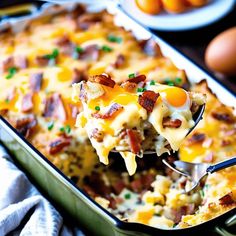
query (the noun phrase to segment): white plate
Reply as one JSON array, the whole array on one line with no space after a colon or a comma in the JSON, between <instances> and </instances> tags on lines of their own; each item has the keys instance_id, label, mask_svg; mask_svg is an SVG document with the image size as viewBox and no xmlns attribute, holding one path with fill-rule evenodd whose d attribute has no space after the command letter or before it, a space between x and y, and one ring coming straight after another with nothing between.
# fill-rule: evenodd
<instances>
[{"instance_id":1,"label":"white plate","mask_svg":"<svg viewBox=\"0 0 236 236\"><path fill-rule=\"evenodd\" d=\"M164 12L157 15L151 15L143 13L136 5L135 0L121 0L121 6L125 11L128 14L134 18L142 24L150 28L163 31L176 31L189 30L199 28L210 24L218 20L227 14L233 7L235 0L213 0L209 1L208 5L204 6L200 8L196 8L192 9L180 14L172 14Z\"/></svg>"}]
</instances>

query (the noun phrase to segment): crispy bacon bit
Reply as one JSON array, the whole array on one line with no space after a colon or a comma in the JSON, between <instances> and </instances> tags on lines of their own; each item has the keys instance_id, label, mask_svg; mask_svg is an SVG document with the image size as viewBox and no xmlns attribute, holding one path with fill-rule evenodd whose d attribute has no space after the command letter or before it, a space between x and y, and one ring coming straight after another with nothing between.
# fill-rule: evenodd
<instances>
[{"instance_id":1,"label":"crispy bacon bit","mask_svg":"<svg viewBox=\"0 0 236 236\"><path fill-rule=\"evenodd\" d=\"M146 80L146 76L144 75L137 75L133 78L131 78L127 81L134 83L136 83L137 84Z\"/></svg>"},{"instance_id":2,"label":"crispy bacon bit","mask_svg":"<svg viewBox=\"0 0 236 236\"><path fill-rule=\"evenodd\" d=\"M70 12L69 11L68 17L72 19L78 18L77 17L85 12L85 8L83 6L78 4L79 5L76 5L74 9Z\"/></svg>"},{"instance_id":3,"label":"crispy bacon bit","mask_svg":"<svg viewBox=\"0 0 236 236\"><path fill-rule=\"evenodd\" d=\"M35 62L38 66L43 67L48 65L49 63L49 59L44 56L38 56L35 58Z\"/></svg>"},{"instance_id":4,"label":"crispy bacon bit","mask_svg":"<svg viewBox=\"0 0 236 236\"><path fill-rule=\"evenodd\" d=\"M115 81L111 79L110 75L103 73L104 74L96 75L89 77L89 80L92 82L98 83L112 88L115 86Z\"/></svg>"},{"instance_id":5,"label":"crispy bacon bit","mask_svg":"<svg viewBox=\"0 0 236 236\"><path fill-rule=\"evenodd\" d=\"M141 41L140 44L141 47L146 54L150 56L157 57L161 57L162 55L161 50L159 46L155 40L151 38L150 39Z\"/></svg>"},{"instance_id":6,"label":"crispy bacon bit","mask_svg":"<svg viewBox=\"0 0 236 236\"><path fill-rule=\"evenodd\" d=\"M198 143L202 143L205 139L206 137L204 133L194 133L191 137L187 139L188 145L192 145Z\"/></svg>"},{"instance_id":7,"label":"crispy bacon bit","mask_svg":"<svg viewBox=\"0 0 236 236\"><path fill-rule=\"evenodd\" d=\"M33 133L35 126L36 128L37 122L36 117L34 115L31 115L24 117L16 120L15 128L18 129L16 130L26 138L30 137Z\"/></svg>"},{"instance_id":8,"label":"crispy bacon bit","mask_svg":"<svg viewBox=\"0 0 236 236\"><path fill-rule=\"evenodd\" d=\"M212 112L212 117L216 119L217 120L225 122L229 124L231 124L235 122L234 118L229 114L228 113L224 113Z\"/></svg>"},{"instance_id":9,"label":"crispy bacon bit","mask_svg":"<svg viewBox=\"0 0 236 236\"><path fill-rule=\"evenodd\" d=\"M139 154L141 149L141 143L142 141L140 133L138 131L130 129L126 129L127 135L129 142L131 152L135 154Z\"/></svg>"},{"instance_id":10,"label":"crispy bacon bit","mask_svg":"<svg viewBox=\"0 0 236 236\"><path fill-rule=\"evenodd\" d=\"M41 88L42 84L43 74L42 72L37 72L39 73L35 73L31 74L29 80L30 78L30 88L32 92L39 92Z\"/></svg>"},{"instance_id":11,"label":"crispy bacon bit","mask_svg":"<svg viewBox=\"0 0 236 236\"><path fill-rule=\"evenodd\" d=\"M136 83L132 83L128 81L126 81L122 83L121 86L123 88L127 91L129 92L133 92L136 91L137 85Z\"/></svg>"},{"instance_id":12,"label":"crispy bacon bit","mask_svg":"<svg viewBox=\"0 0 236 236\"><path fill-rule=\"evenodd\" d=\"M123 180L121 179L119 179L119 180L115 182L113 186L112 186L115 193L115 194L119 195L126 186Z\"/></svg>"},{"instance_id":13,"label":"crispy bacon bit","mask_svg":"<svg viewBox=\"0 0 236 236\"><path fill-rule=\"evenodd\" d=\"M114 103L110 106L110 107L108 111L104 114L96 113L92 114L92 117L94 117L98 119L108 119L113 117L119 113L117 112L120 112L123 108L120 104Z\"/></svg>"},{"instance_id":14,"label":"crispy bacon bit","mask_svg":"<svg viewBox=\"0 0 236 236\"><path fill-rule=\"evenodd\" d=\"M104 137L104 133L101 131L100 131L96 128L94 129L93 129L92 133L90 137L90 138L94 138L97 142L102 142Z\"/></svg>"},{"instance_id":15,"label":"crispy bacon bit","mask_svg":"<svg viewBox=\"0 0 236 236\"><path fill-rule=\"evenodd\" d=\"M67 116L65 108L60 94L56 93L53 94L53 95L46 100L45 107L43 115L45 117L52 117L58 119L62 121L65 121L67 118Z\"/></svg>"},{"instance_id":16,"label":"crispy bacon bit","mask_svg":"<svg viewBox=\"0 0 236 236\"><path fill-rule=\"evenodd\" d=\"M71 143L71 138L61 137L59 138L54 141L52 141L49 145L49 153L52 155L56 154L61 151L66 147L70 145Z\"/></svg>"},{"instance_id":17,"label":"crispy bacon bit","mask_svg":"<svg viewBox=\"0 0 236 236\"><path fill-rule=\"evenodd\" d=\"M177 119L171 119L171 117L164 117L163 120L162 124L164 129L165 128L167 127L170 128L179 128L181 126L182 122L181 120Z\"/></svg>"},{"instance_id":18,"label":"crispy bacon bit","mask_svg":"<svg viewBox=\"0 0 236 236\"><path fill-rule=\"evenodd\" d=\"M74 68L73 71L72 79L72 83L78 83L84 80L86 81L88 79L87 76L84 71L80 70L76 68Z\"/></svg>"},{"instance_id":19,"label":"crispy bacon bit","mask_svg":"<svg viewBox=\"0 0 236 236\"><path fill-rule=\"evenodd\" d=\"M79 59L83 60L96 61L98 60L100 52L98 47L95 43L94 45L90 45L84 48L82 52L80 53L79 54Z\"/></svg>"},{"instance_id":20,"label":"crispy bacon bit","mask_svg":"<svg viewBox=\"0 0 236 236\"><path fill-rule=\"evenodd\" d=\"M114 67L117 69L121 68L125 63L125 59L124 55L120 54L119 54L116 59L115 64L114 62Z\"/></svg>"},{"instance_id":21,"label":"crispy bacon bit","mask_svg":"<svg viewBox=\"0 0 236 236\"><path fill-rule=\"evenodd\" d=\"M14 63L17 68L19 68L24 69L28 67L28 60L26 56L18 56L14 58Z\"/></svg>"},{"instance_id":22,"label":"crispy bacon bit","mask_svg":"<svg viewBox=\"0 0 236 236\"><path fill-rule=\"evenodd\" d=\"M28 112L32 110L33 106L33 102L32 98L33 100L33 94L31 93L27 93L29 94L24 95L22 99L22 109L21 107L22 112Z\"/></svg>"},{"instance_id":23,"label":"crispy bacon bit","mask_svg":"<svg viewBox=\"0 0 236 236\"><path fill-rule=\"evenodd\" d=\"M144 81L142 81L138 83L138 88L145 88L146 84L146 82Z\"/></svg>"},{"instance_id":24,"label":"crispy bacon bit","mask_svg":"<svg viewBox=\"0 0 236 236\"><path fill-rule=\"evenodd\" d=\"M12 67L14 67L14 58L11 56L7 58L3 61L2 60L1 67L2 72L7 72L8 69Z\"/></svg>"},{"instance_id":25,"label":"crispy bacon bit","mask_svg":"<svg viewBox=\"0 0 236 236\"><path fill-rule=\"evenodd\" d=\"M89 27L97 22L101 21L102 15L98 13L93 13L95 14L90 13L88 14L84 14L80 16L79 17L77 23L79 28L85 30L87 30Z\"/></svg>"},{"instance_id":26,"label":"crispy bacon bit","mask_svg":"<svg viewBox=\"0 0 236 236\"><path fill-rule=\"evenodd\" d=\"M185 206L183 206L178 209L172 209L172 215L174 223L178 223L180 222L183 215L193 214L195 209L195 204L193 203L191 203Z\"/></svg>"},{"instance_id":27,"label":"crispy bacon bit","mask_svg":"<svg viewBox=\"0 0 236 236\"><path fill-rule=\"evenodd\" d=\"M0 116L3 116L7 115L8 111L8 109L3 109L1 110L0 108Z\"/></svg>"},{"instance_id":28,"label":"crispy bacon bit","mask_svg":"<svg viewBox=\"0 0 236 236\"><path fill-rule=\"evenodd\" d=\"M60 53L62 53L68 55L72 55L75 49L75 44L71 42L68 36L66 35L62 36L61 38L57 39L56 44L56 45L60 47Z\"/></svg>"},{"instance_id":29,"label":"crispy bacon bit","mask_svg":"<svg viewBox=\"0 0 236 236\"><path fill-rule=\"evenodd\" d=\"M135 192L138 193L140 193L150 189L151 185L155 179L155 175L150 173L146 173L148 174L142 174L140 177L140 178L133 180L130 184L131 189Z\"/></svg>"},{"instance_id":30,"label":"crispy bacon bit","mask_svg":"<svg viewBox=\"0 0 236 236\"><path fill-rule=\"evenodd\" d=\"M156 101L159 96L159 93L156 93L152 91L146 90L148 91L146 91L142 93L144 94L140 95L138 100L139 104L149 112L152 112Z\"/></svg>"},{"instance_id":31,"label":"crispy bacon bit","mask_svg":"<svg viewBox=\"0 0 236 236\"><path fill-rule=\"evenodd\" d=\"M231 141L229 140L223 139L221 142L221 147L223 147L227 146L231 144Z\"/></svg>"},{"instance_id":32,"label":"crispy bacon bit","mask_svg":"<svg viewBox=\"0 0 236 236\"><path fill-rule=\"evenodd\" d=\"M221 205L230 205L236 202L234 201L232 192L229 193L219 199L220 206Z\"/></svg>"}]
</instances>

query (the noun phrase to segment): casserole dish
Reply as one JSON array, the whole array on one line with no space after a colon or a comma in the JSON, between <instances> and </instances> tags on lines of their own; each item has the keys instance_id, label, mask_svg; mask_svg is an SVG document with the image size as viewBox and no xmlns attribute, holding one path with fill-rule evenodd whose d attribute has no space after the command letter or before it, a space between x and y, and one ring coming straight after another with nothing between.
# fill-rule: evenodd
<instances>
[{"instance_id":1,"label":"casserole dish","mask_svg":"<svg viewBox=\"0 0 236 236\"><path fill-rule=\"evenodd\" d=\"M169 231L154 229L142 225L122 222L108 214L103 214L104 211L98 205L92 201L91 202L79 191L68 182L60 175L51 166L48 161L42 167L41 165L45 160L41 158L43 156L26 142L18 136L11 138L14 132L12 131L2 117L1 121L2 125L1 134L1 139L8 148L17 156L19 161L25 168L29 170L31 174L39 179L39 185L44 188L46 188L49 196L55 198L55 202L62 204L66 209L70 208L71 214L75 216L74 219L80 219L80 220L84 226L86 222L93 220L93 225L91 225L90 229L93 233L97 233L99 235L109 235L122 234L135 235L139 232L145 234L169 233ZM198 81L196 79L205 78L208 80L210 86L213 90L218 90L221 94L225 96L229 105L235 104L235 99L233 95L227 92L224 88L218 87L217 82L212 79L206 74L200 70L182 56L172 49L160 39L154 36L155 40L159 43L162 49L163 53L172 58L173 61L179 62L179 66L190 69L186 70L193 83ZM122 14L122 11L118 11L114 6L110 5L109 10L118 13L116 20L119 25L119 19L127 23L126 28L129 24L130 28L137 29L135 31L138 35L146 38L150 37L150 33ZM182 234L192 231L199 230L199 227L193 227L182 230L173 230L173 234ZM34 154L35 158L26 158L30 154ZM209 221L202 225L208 224L211 225L215 223ZM58 184L63 182L67 184L60 187ZM104 224L104 227L96 227L100 224ZM26 148L19 149L21 144ZM90 205L83 205L86 201ZM3 139L3 133L5 133L5 137ZM58 178L54 178L55 174ZM85 212L81 212L83 208ZM19 141L18 145L15 144ZM49 172L51 177L48 176ZM24 20L20 22L22 24ZM17 28L17 22L15 26ZM70 185L71 189L68 188Z\"/></svg>"}]
</instances>

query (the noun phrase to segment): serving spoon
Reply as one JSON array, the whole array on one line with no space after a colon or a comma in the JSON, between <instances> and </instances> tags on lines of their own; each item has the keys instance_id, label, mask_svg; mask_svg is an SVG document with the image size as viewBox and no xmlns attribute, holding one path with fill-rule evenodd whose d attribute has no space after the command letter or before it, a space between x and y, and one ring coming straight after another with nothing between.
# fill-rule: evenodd
<instances>
[{"instance_id":1,"label":"serving spoon","mask_svg":"<svg viewBox=\"0 0 236 236\"><path fill-rule=\"evenodd\" d=\"M190 193L196 191L200 186L204 186L206 179L208 175L213 173L231 166L236 165L236 157L211 165L206 163L194 163L186 162L178 160L174 161L171 165L166 159L162 159L162 162L171 169L176 172L184 176L185 176L191 181L192 185L189 189L184 188L185 193Z\"/></svg>"}]
</instances>

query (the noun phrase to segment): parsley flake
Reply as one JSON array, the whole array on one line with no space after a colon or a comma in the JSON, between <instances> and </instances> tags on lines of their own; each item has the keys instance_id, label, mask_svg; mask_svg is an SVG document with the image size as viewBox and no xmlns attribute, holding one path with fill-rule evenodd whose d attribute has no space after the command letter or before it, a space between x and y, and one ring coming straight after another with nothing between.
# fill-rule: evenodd
<instances>
[{"instance_id":1,"label":"parsley flake","mask_svg":"<svg viewBox=\"0 0 236 236\"><path fill-rule=\"evenodd\" d=\"M128 200L129 199L131 199L131 194L130 193L126 193L124 196L124 198Z\"/></svg>"},{"instance_id":2,"label":"parsley flake","mask_svg":"<svg viewBox=\"0 0 236 236\"><path fill-rule=\"evenodd\" d=\"M62 126L59 130L61 131L59 132L65 132L65 128L63 127Z\"/></svg>"},{"instance_id":3,"label":"parsley flake","mask_svg":"<svg viewBox=\"0 0 236 236\"><path fill-rule=\"evenodd\" d=\"M65 127L65 131L68 135L71 131L71 129L70 125L66 125Z\"/></svg>"},{"instance_id":4,"label":"parsley flake","mask_svg":"<svg viewBox=\"0 0 236 236\"><path fill-rule=\"evenodd\" d=\"M76 48L76 52L78 53L82 53L84 51L82 47L78 46Z\"/></svg>"},{"instance_id":5,"label":"parsley flake","mask_svg":"<svg viewBox=\"0 0 236 236\"><path fill-rule=\"evenodd\" d=\"M51 59L56 59L57 58L59 54L59 50L57 49L53 49L53 50L51 54L47 54L44 56L45 58L50 60Z\"/></svg>"},{"instance_id":6,"label":"parsley flake","mask_svg":"<svg viewBox=\"0 0 236 236\"><path fill-rule=\"evenodd\" d=\"M164 82L169 86L174 86L175 85L173 81L169 79L166 79Z\"/></svg>"},{"instance_id":7,"label":"parsley flake","mask_svg":"<svg viewBox=\"0 0 236 236\"><path fill-rule=\"evenodd\" d=\"M155 81L153 80L151 80L150 83L150 85L155 85Z\"/></svg>"},{"instance_id":8,"label":"parsley flake","mask_svg":"<svg viewBox=\"0 0 236 236\"><path fill-rule=\"evenodd\" d=\"M118 44L122 43L122 39L123 38L112 35L108 35L107 39L109 39L107 40L111 42L120 43Z\"/></svg>"},{"instance_id":9,"label":"parsley flake","mask_svg":"<svg viewBox=\"0 0 236 236\"><path fill-rule=\"evenodd\" d=\"M175 82L177 85L181 84L182 80L181 78L177 77L176 79L175 77Z\"/></svg>"},{"instance_id":10,"label":"parsley flake","mask_svg":"<svg viewBox=\"0 0 236 236\"><path fill-rule=\"evenodd\" d=\"M106 45L104 45L100 48L105 52L111 52L113 49L110 47Z\"/></svg>"},{"instance_id":11,"label":"parsley flake","mask_svg":"<svg viewBox=\"0 0 236 236\"><path fill-rule=\"evenodd\" d=\"M99 106L95 106L95 110L98 111L100 111L100 107Z\"/></svg>"},{"instance_id":12,"label":"parsley flake","mask_svg":"<svg viewBox=\"0 0 236 236\"><path fill-rule=\"evenodd\" d=\"M52 121L50 122L49 122L47 127L50 132L52 130L54 126L54 122Z\"/></svg>"},{"instance_id":13,"label":"parsley flake","mask_svg":"<svg viewBox=\"0 0 236 236\"><path fill-rule=\"evenodd\" d=\"M146 91L146 88L137 88L137 92L142 92Z\"/></svg>"},{"instance_id":14,"label":"parsley flake","mask_svg":"<svg viewBox=\"0 0 236 236\"><path fill-rule=\"evenodd\" d=\"M7 79L11 79L16 73L17 72L17 68L15 67L10 67L8 70L8 74L5 78Z\"/></svg>"},{"instance_id":15,"label":"parsley flake","mask_svg":"<svg viewBox=\"0 0 236 236\"><path fill-rule=\"evenodd\" d=\"M135 78L135 73L132 73L128 75L128 77L129 79L134 78Z\"/></svg>"}]
</instances>

